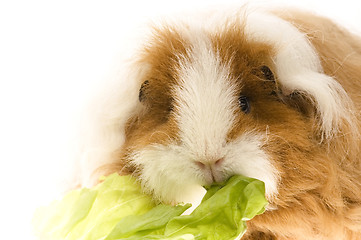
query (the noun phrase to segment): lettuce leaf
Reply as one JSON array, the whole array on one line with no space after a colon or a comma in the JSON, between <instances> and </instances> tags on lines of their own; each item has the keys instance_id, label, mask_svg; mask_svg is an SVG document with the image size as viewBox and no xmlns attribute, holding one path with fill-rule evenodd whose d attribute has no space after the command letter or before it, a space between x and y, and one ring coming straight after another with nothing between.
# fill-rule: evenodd
<instances>
[{"instance_id":1,"label":"lettuce leaf","mask_svg":"<svg viewBox=\"0 0 361 240\"><path fill-rule=\"evenodd\" d=\"M42 239L58 240L62 239L71 240L116 240L120 239L137 240L147 239L178 240L204 239L211 240L222 240L235 239L243 234L246 229L245 221L252 219L255 215L263 213L267 204L265 197L264 183L258 180L241 176L233 176L226 183L211 186L204 197L201 204L189 215L181 215L191 204L182 204L175 206L154 203L151 197L142 193L141 188L134 178L127 176L120 176L116 173L105 178L103 182L91 189L83 189L70 192L61 201L55 201L48 206L38 209L34 216L33 221L37 235Z\"/></svg>"}]
</instances>

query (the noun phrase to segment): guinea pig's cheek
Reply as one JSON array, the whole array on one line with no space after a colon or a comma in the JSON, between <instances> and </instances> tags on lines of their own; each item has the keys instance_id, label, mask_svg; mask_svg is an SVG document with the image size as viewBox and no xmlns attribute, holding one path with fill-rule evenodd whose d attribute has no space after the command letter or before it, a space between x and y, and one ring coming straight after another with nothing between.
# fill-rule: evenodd
<instances>
[{"instance_id":1,"label":"guinea pig's cheek","mask_svg":"<svg viewBox=\"0 0 361 240\"><path fill-rule=\"evenodd\" d=\"M228 175L242 175L253 178L259 179L265 183L266 193L267 198L271 199L276 196L278 191L277 188L279 180L279 174L277 170L273 165L270 157L263 149L265 138L260 135L252 133L245 133L227 145L227 152L226 161L224 162L225 166L224 167Z\"/></svg>"},{"instance_id":2,"label":"guinea pig's cheek","mask_svg":"<svg viewBox=\"0 0 361 240\"><path fill-rule=\"evenodd\" d=\"M189 162L189 158L182 148L175 144L169 144L165 145L159 144L154 144L133 152L129 156L129 160L136 168L139 175L139 179L145 191L151 194L158 200L169 203L187 202L192 201L192 196L199 193L202 189L195 170Z\"/></svg>"}]
</instances>

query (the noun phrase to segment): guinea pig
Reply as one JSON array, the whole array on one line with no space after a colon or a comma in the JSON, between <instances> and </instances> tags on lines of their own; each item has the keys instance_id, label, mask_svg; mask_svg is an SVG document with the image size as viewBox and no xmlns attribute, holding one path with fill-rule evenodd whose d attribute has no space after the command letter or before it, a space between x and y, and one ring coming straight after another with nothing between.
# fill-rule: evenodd
<instances>
[{"instance_id":1,"label":"guinea pig","mask_svg":"<svg viewBox=\"0 0 361 240\"><path fill-rule=\"evenodd\" d=\"M265 213L256 217L248 222L248 230L242 239L288 239L299 240L322 239L361 239L361 163L360 159L361 63L361 39L326 18L298 11L267 11L238 9L237 11L214 12L155 25L129 61L124 63L117 79L91 106L92 117L87 119L87 125L83 131L86 141L82 144L80 168L81 183L85 185L100 176L115 172L134 175L140 182L145 192L153 195L157 201L173 204L181 202L205 185L224 181L233 175L242 175L258 179L265 183L266 197L270 204Z\"/></svg>"}]
</instances>

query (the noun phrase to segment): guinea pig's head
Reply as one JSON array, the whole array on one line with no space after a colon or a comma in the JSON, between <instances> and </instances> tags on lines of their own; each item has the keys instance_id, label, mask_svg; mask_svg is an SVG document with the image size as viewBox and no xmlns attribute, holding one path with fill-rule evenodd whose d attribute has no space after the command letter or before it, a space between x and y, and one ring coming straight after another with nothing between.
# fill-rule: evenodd
<instances>
[{"instance_id":1,"label":"guinea pig's head","mask_svg":"<svg viewBox=\"0 0 361 240\"><path fill-rule=\"evenodd\" d=\"M162 201L173 202L181 201L183 196L194 187L225 181L232 175L238 174L259 179L265 182L267 195L271 197L276 194L282 170L281 166L287 155L290 148L298 149L312 144L312 122L306 109L301 105L291 104L293 95L285 99L278 84L272 59L274 49L269 45L246 40L241 28L234 27L215 34L200 31L194 32L188 29L165 28L158 30L143 52L139 64L145 64L147 71L139 82L139 91L138 108L135 115L126 123L125 138L121 159L127 163L127 168L138 176L146 190Z\"/></svg>"},{"instance_id":2,"label":"guinea pig's head","mask_svg":"<svg viewBox=\"0 0 361 240\"><path fill-rule=\"evenodd\" d=\"M279 68L276 57L277 48L270 43L263 43L245 36L244 25L229 23L214 31L208 31L199 27L182 26L166 27L155 30L153 36L144 48L136 64L147 69L138 81L137 108L125 124L125 140L121 150L120 159L128 170L138 177L145 190L163 202L178 202L197 187L227 180L230 176L238 174L262 180L265 184L267 198L272 201L280 191L290 191L295 185L301 190L300 184L308 185L317 179L310 173L316 168L321 172L328 167L312 160L317 154L321 154L320 135L316 134L318 110L316 105L317 99L308 97L305 91L292 90L285 93L285 83L279 80Z\"/></svg>"}]
</instances>

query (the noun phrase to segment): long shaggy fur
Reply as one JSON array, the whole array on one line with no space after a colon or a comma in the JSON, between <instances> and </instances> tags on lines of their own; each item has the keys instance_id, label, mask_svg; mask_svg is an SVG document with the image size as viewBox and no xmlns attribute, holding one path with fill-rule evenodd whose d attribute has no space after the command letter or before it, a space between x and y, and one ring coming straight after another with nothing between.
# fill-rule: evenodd
<instances>
[{"instance_id":1,"label":"long shaggy fur","mask_svg":"<svg viewBox=\"0 0 361 240\"><path fill-rule=\"evenodd\" d=\"M122 67L120 77L92 103L82 134L84 138L78 156L80 164L79 179L83 185L93 184L99 175L115 172L137 176L144 189L160 201L172 203L184 201L202 185L224 180L236 173L257 178L265 182L266 192L270 205L266 212L249 221L247 234L241 239L292 239L301 240L318 239L361 240L361 162L360 158L361 104L361 39L325 18L297 11L265 12L241 10L235 12L208 15L206 21L195 22L190 20L181 21L156 27L132 60ZM239 107L239 96L247 96L250 101L250 108L245 111Z\"/></svg>"}]
</instances>

